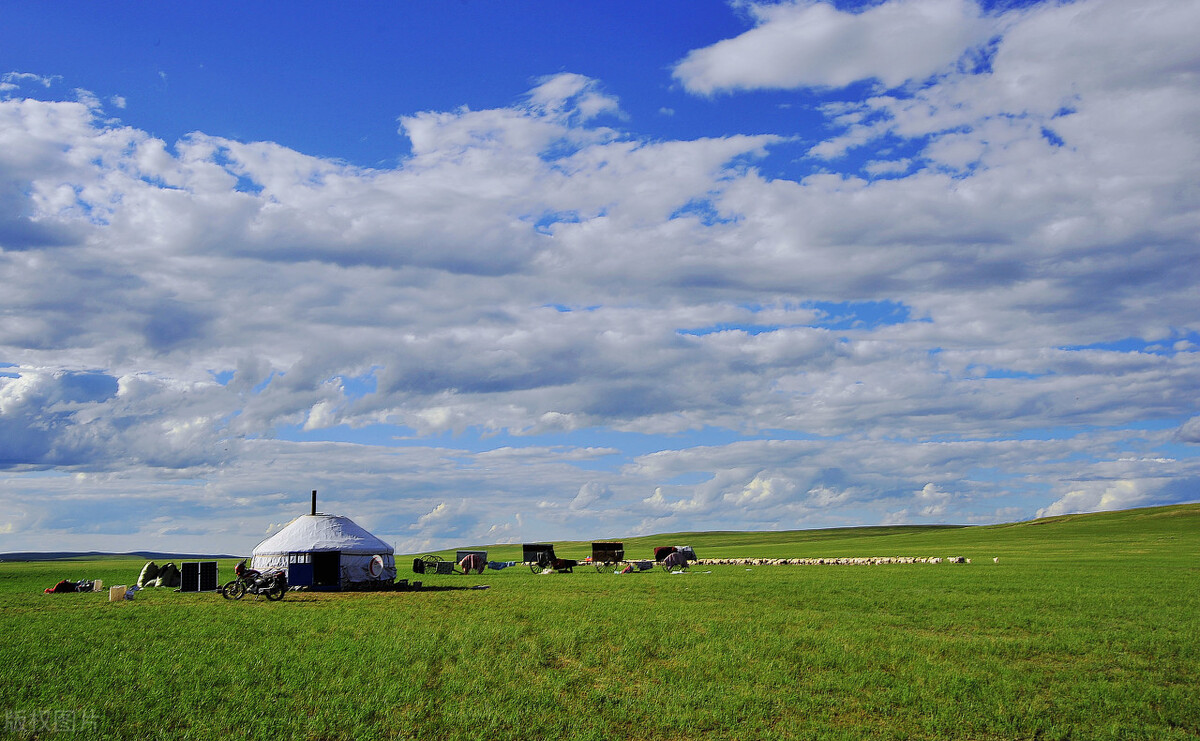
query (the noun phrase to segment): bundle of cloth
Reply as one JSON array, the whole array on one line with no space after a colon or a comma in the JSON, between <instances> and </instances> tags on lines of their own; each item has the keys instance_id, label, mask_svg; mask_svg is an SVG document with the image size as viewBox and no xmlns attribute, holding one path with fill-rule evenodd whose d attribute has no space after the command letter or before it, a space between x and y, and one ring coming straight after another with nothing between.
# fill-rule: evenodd
<instances>
[{"instance_id":1,"label":"bundle of cloth","mask_svg":"<svg viewBox=\"0 0 1200 741\"><path fill-rule=\"evenodd\" d=\"M44 589L44 593L62 593L91 592L97 589L95 580L84 579L77 581L62 580L51 587Z\"/></svg>"},{"instance_id":2,"label":"bundle of cloth","mask_svg":"<svg viewBox=\"0 0 1200 741\"><path fill-rule=\"evenodd\" d=\"M481 574L483 573L486 563L484 556L478 553L468 553L459 563L459 567L465 575L474 570Z\"/></svg>"},{"instance_id":3,"label":"bundle of cloth","mask_svg":"<svg viewBox=\"0 0 1200 741\"><path fill-rule=\"evenodd\" d=\"M62 580L52 587L44 589L44 593L50 594L73 593L83 591L92 591L91 582L73 582L66 580ZM87 585L86 589L80 588L83 583Z\"/></svg>"},{"instance_id":4,"label":"bundle of cloth","mask_svg":"<svg viewBox=\"0 0 1200 741\"><path fill-rule=\"evenodd\" d=\"M687 560L685 557L683 552L677 550L667 555L662 562L664 566L673 569L683 568L687 566Z\"/></svg>"}]
</instances>

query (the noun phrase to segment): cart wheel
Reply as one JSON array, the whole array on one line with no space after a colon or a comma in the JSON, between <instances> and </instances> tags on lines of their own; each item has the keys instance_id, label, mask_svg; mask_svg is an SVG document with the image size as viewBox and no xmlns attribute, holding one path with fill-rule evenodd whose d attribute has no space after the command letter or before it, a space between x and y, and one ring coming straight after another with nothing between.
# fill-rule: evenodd
<instances>
[{"instance_id":1,"label":"cart wheel","mask_svg":"<svg viewBox=\"0 0 1200 741\"><path fill-rule=\"evenodd\" d=\"M424 563L427 569L436 573L436 564L443 561L445 559L436 555L429 554L421 556L421 559Z\"/></svg>"},{"instance_id":2,"label":"cart wheel","mask_svg":"<svg viewBox=\"0 0 1200 741\"><path fill-rule=\"evenodd\" d=\"M605 573L608 568L611 565L603 562L599 562L595 564L596 571L600 573Z\"/></svg>"},{"instance_id":3,"label":"cart wheel","mask_svg":"<svg viewBox=\"0 0 1200 741\"><path fill-rule=\"evenodd\" d=\"M541 570L540 565L536 562L530 562L529 566L530 566L531 573L538 574Z\"/></svg>"}]
</instances>

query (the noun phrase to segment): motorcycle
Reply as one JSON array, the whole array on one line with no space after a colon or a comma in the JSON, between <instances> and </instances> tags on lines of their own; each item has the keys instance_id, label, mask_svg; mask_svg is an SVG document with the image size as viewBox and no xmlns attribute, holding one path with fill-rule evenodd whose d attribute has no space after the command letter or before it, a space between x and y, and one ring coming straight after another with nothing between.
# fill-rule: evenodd
<instances>
[{"instance_id":1,"label":"motorcycle","mask_svg":"<svg viewBox=\"0 0 1200 741\"><path fill-rule=\"evenodd\" d=\"M282 599L288 588L286 573L279 569L263 572L247 568L244 559L235 568L236 579L225 584L222 588L222 595L227 599L239 600L247 593L257 595L265 595L268 600L277 601Z\"/></svg>"}]
</instances>

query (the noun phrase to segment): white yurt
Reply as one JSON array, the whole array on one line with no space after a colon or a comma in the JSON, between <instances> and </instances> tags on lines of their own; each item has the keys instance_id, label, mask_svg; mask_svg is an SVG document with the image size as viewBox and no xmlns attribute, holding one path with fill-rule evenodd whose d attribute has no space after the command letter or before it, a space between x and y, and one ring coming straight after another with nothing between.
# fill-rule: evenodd
<instances>
[{"instance_id":1,"label":"white yurt","mask_svg":"<svg viewBox=\"0 0 1200 741\"><path fill-rule=\"evenodd\" d=\"M289 585L329 590L367 588L392 583L396 576L394 549L347 517L316 513L314 492L313 513L298 517L253 549L251 568L261 571L278 568L287 570Z\"/></svg>"}]
</instances>

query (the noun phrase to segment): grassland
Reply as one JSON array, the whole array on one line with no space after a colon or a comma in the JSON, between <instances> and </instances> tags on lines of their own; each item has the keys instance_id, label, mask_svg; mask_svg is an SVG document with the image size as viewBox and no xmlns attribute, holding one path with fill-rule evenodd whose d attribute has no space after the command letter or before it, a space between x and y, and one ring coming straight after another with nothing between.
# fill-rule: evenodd
<instances>
[{"instance_id":1,"label":"grassland","mask_svg":"<svg viewBox=\"0 0 1200 741\"><path fill-rule=\"evenodd\" d=\"M142 562L128 559L0 564L0 625L4 630L0 667L0 735L16 738L211 739L695 739L1195 739L1200 731L1200 504L974 528L878 528L777 533L692 533L624 541L632 557L656 544L689 543L703 556L967 556L971 565L701 567L685 575L576 573L535 575L520 567L478 576L413 577L400 557L401 574L439 589L377 594L291 594L281 603L149 590L130 602L109 605L104 595L43 595L40 590L62 578L103 578L107 584L133 582ZM559 556L583 557L588 545L559 543ZM519 546L491 548L493 559L519 558ZM486 583L487 590L454 589Z\"/></svg>"}]
</instances>

